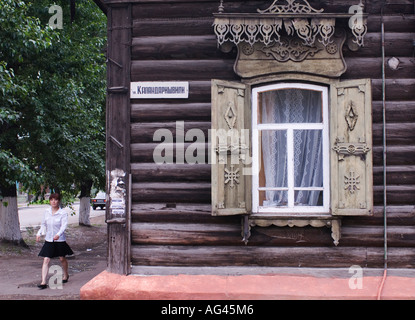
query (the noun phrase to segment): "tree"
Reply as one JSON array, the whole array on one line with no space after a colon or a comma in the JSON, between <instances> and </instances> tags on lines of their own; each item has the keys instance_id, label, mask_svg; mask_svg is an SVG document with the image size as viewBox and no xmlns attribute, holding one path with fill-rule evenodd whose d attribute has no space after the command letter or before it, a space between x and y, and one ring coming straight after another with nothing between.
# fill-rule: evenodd
<instances>
[{"instance_id":1,"label":"tree","mask_svg":"<svg viewBox=\"0 0 415 320\"><path fill-rule=\"evenodd\" d=\"M80 205L79 220L80 224L89 225L90 198L91 186L102 189L105 184L105 105L106 71L104 49L106 42L106 17L92 1L77 1L76 10L68 5L66 0L56 2L63 8L64 26L59 32L59 46L53 46L47 55L42 55L37 64L42 66L43 72L44 84L41 89L43 109L47 108L49 112L60 117L53 119L44 119L48 124L40 136L47 137L50 131L54 132L52 141L47 141L43 149L48 151L37 155L38 162L42 164L46 184L65 190L73 195L80 193ZM36 3L37 13L46 24L51 15L43 8L47 8L49 1L41 1Z\"/></svg>"},{"instance_id":2,"label":"tree","mask_svg":"<svg viewBox=\"0 0 415 320\"><path fill-rule=\"evenodd\" d=\"M27 15L28 7L24 2L17 0L3 0L0 4L0 50L0 152L0 168L2 173L0 177L0 193L2 197L0 205L0 238L19 244L24 244L20 231L17 212L16 181L31 183L36 181L38 176L34 168L30 166L30 159L25 157L25 143L24 139L26 132L24 128L25 116L30 111L28 107L31 93L38 79L25 73L16 73L16 70L23 69L26 62L36 55L40 54L50 46L52 41L52 36L48 27L41 26L40 21Z\"/></svg>"},{"instance_id":3,"label":"tree","mask_svg":"<svg viewBox=\"0 0 415 320\"><path fill-rule=\"evenodd\" d=\"M25 3L19 0L1 0L0 5L0 76L0 193L3 198L0 210L0 238L18 243L22 242L18 221L17 204L15 182L20 181L28 188L37 189L42 184L69 194L76 194L86 182L91 181L98 186L103 186L105 179L105 119L105 61L103 50L105 43L105 17L91 0L78 2L75 21L71 24L69 2L62 0L60 4L63 9L64 24L63 29L52 30L48 25L50 15L48 11L50 5L48 1L38 0L34 3Z\"/></svg>"}]
</instances>

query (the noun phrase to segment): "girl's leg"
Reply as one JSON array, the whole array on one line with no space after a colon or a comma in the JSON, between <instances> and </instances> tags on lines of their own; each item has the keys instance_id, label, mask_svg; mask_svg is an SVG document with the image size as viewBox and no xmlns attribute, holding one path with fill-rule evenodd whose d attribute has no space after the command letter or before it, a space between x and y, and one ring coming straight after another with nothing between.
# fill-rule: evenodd
<instances>
[{"instance_id":1,"label":"girl's leg","mask_svg":"<svg viewBox=\"0 0 415 320\"><path fill-rule=\"evenodd\" d=\"M64 257L59 257L60 260L63 268L63 280L67 280L69 276L68 271L68 262L66 258Z\"/></svg>"},{"instance_id":2,"label":"girl's leg","mask_svg":"<svg viewBox=\"0 0 415 320\"><path fill-rule=\"evenodd\" d=\"M49 268L50 258L45 257L43 261L42 270L42 280L41 284L44 285L46 285L46 279L48 274Z\"/></svg>"}]
</instances>

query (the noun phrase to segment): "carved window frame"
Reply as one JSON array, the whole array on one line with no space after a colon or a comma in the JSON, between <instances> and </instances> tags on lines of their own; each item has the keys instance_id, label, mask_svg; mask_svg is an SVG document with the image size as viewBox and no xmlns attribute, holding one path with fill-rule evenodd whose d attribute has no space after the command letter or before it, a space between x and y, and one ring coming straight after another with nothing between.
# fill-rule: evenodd
<instances>
[{"instance_id":1,"label":"carved window frame","mask_svg":"<svg viewBox=\"0 0 415 320\"><path fill-rule=\"evenodd\" d=\"M252 134L251 138L252 144L252 212L253 216L260 214L272 216L279 216L296 214L307 215L313 214L325 216L330 214L330 162L329 103L329 88L325 86L300 82L277 82L279 83L269 84L253 88L251 96L252 100L251 104L252 120ZM265 208L259 205L258 192L259 194L259 175L260 159L259 132L263 130L287 130L288 135L287 140L287 146L288 158L293 155L293 132L296 130L321 130L322 134L323 170L323 205L317 207L313 206L295 206L289 203L286 207L277 207ZM258 95L264 92L277 90L282 89L299 89L321 92L322 112L322 124L293 123L287 124L258 124ZM294 160L288 159L288 178L287 193L292 195L296 190L293 179L294 175L293 168L291 164Z\"/></svg>"}]
</instances>

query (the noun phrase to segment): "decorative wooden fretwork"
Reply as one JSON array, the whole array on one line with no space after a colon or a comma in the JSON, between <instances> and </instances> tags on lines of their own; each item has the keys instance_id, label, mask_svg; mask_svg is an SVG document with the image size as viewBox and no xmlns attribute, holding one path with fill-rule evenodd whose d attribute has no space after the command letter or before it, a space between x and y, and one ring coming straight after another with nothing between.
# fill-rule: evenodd
<instances>
[{"instance_id":1,"label":"decorative wooden fretwork","mask_svg":"<svg viewBox=\"0 0 415 320\"><path fill-rule=\"evenodd\" d=\"M254 18L246 17L245 18L228 16L221 18L217 17L215 20L214 28L218 41L218 45L221 46L226 42L230 42L236 45L242 42L248 43L252 46L255 42L260 42L267 46L276 43L280 43L281 35L283 31L289 36L296 36L303 40L304 44L310 46L315 43L316 37L325 46L329 45L332 41L332 37L335 31L335 18L313 18L310 20L306 18L291 18L269 17Z\"/></svg>"},{"instance_id":2,"label":"decorative wooden fretwork","mask_svg":"<svg viewBox=\"0 0 415 320\"><path fill-rule=\"evenodd\" d=\"M225 113L224 117L229 129L233 129L236 121L237 116L235 111L233 102L229 102L228 105L228 107Z\"/></svg>"},{"instance_id":3,"label":"decorative wooden fretwork","mask_svg":"<svg viewBox=\"0 0 415 320\"><path fill-rule=\"evenodd\" d=\"M214 14L215 19L213 26L218 45L222 51L229 52L235 45L238 49L239 53L235 62L234 70L240 77L247 78L272 74L291 72L297 70L307 74L312 74L329 77L339 77L348 69L343 56L343 46L346 42L350 49L354 51L365 44L363 40L367 30L367 15L363 14L363 4L352 5L347 13L327 13L322 9L313 8L306 0L274 0L268 8L260 9L253 13L226 13L224 1L220 1L219 12Z\"/></svg>"},{"instance_id":4,"label":"decorative wooden fretwork","mask_svg":"<svg viewBox=\"0 0 415 320\"><path fill-rule=\"evenodd\" d=\"M352 156L350 155L359 156L363 156L363 157L371 150L367 145L366 143L348 143L336 141L336 144L334 145L333 150L337 152L339 156L340 161L344 159L344 156Z\"/></svg>"},{"instance_id":5,"label":"decorative wooden fretwork","mask_svg":"<svg viewBox=\"0 0 415 320\"><path fill-rule=\"evenodd\" d=\"M351 171L349 174L349 176L344 176L344 182L345 186L344 189L349 191L351 195L352 194L356 192L354 191L360 190L359 183L360 185L360 176L355 174L355 172Z\"/></svg>"},{"instance_id":6,"label":"decorative wooden fretwork","mask_svg":"<svg viewBox=\"0 0 415 320\"><path fill-rule=\"evenodd\" d=\"M307 46L302 43L299 39L283 39L279 45L264 46L261 50L267 57L272 56L276 60L280 62L285 62L289 60L293 61L300 62L304 60L309 56L313 56L322 49L312 46Z\"/></svg>"},{"instance_id":7,"label":"decorative wooden fretwork","mask_svg":"<svg viewBox=\"0 0 415 320\"><path fill-rule=\"evenodd\" d=\"M267 46L276 43L280 43L281 36L283 32L290 36L295 36L303 40L305 45L313 45L317 39L325 46L331 45L335 30L336 20L347 19L349 27L354 38L353 42L360 47L364 45L364 37L367 32L366 22L366 17L363 13L363 4L356 5L358 10L350 13L340 14L323 13L324 9L315 9L305 0L300 1L294 0L286 0L284 4L279 4L279 0L275 0L266 10L257 9L257 13L231 14L227 14L222 0L219 7L219 13L215 15L214 30L218 40L219 47L228 41L236 45L242 42L248 43L252 46L255 42L261 42Z\"/></svg>"},{"instance_id":8,"label":"decorative wooden fretwork","mask_svg":"<svg viewBox=\"0 0 415 320\"><path fill-rule=\"evenodd\" d=\"M224 183L225 185L229 183L230 188L234 188L235 184L239 184L239 176L240 176L239 172L239 168L235 169L233 165L231 165L230 169L226 168L224 169L225 173L225 179Z\"/></svg>"},{"instance_id":9,"label":"decorative wooden fretwork","mask_svg":"<svg viewBox=\"0 0 415 320\"><path fill-rule=\"evenodd\" d=\"M353 131L357 122L358 118L358 116L355 105L353 101L350 101L348 105L347 104L347 109L345 118L349 129L351 131Z\"/></svg>"},{"instance_id":10,"label":"decorative wooden fretwork","mask_svg":"<svg viewBox=\"0 0 415 320\"><path fill-rule=\"evenodd\" d=\"M279 0L274 0L274 1L270 7L264 10L257 9L259 10L256 10L260 13L309 13L313 12L316 13L320 13L324 11L324 9L317 10L311 7L311 5L305 0L303 0L304 4L296 3L296 0L286 0L287 4L283 5L279 5L277 4Z\"/></svg>"}]
</instances>

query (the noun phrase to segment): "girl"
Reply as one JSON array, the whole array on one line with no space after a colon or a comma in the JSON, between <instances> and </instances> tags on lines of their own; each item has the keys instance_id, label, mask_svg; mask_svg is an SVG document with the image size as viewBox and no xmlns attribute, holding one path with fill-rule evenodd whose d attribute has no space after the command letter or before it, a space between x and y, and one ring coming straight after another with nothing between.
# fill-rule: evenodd
<instances>
[{"instance_id":1,"label":"girl","mask_svg":"<svg viewBox=\"0 0 415 320\"><path fill-rule=\"evenodd\" d=\"M44 257L42 268L42 283L37 286L41 289L45 289L47 287L46 280L48 274L50 259L54 257L59 257L63 268L63 278L62 282L64 283L68 282L69 277L68 270L68 262L65 257L67 255L71 255L74 253L66 242L65 231L67 224L67 212L60 208L60 196L58 193L54 193L49 196L50 206L45 212L41 227L38 232L36 238L36 242L40 241L41 235L46 233L45 242L38 256Z\"/></svg>"}]
</instances>

